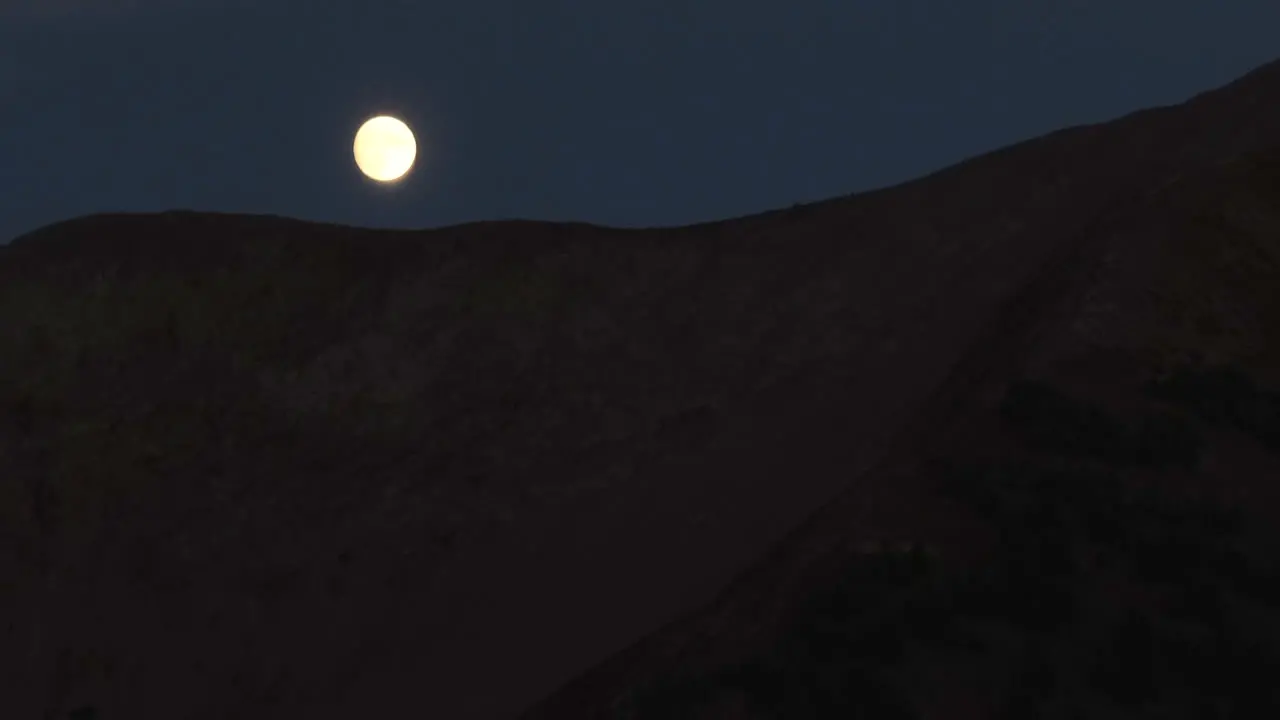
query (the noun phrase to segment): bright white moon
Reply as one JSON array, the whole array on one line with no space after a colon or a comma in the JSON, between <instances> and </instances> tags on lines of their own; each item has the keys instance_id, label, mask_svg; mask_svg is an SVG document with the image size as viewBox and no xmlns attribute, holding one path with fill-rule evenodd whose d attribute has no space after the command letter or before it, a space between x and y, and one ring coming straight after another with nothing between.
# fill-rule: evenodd
<instances>
[{"instance_id":1,"label":"bright white moon","mask_svg":"<svg viewBox=\"0 0 1280 720\"><path fill-rule=\"evenodd\" d=\"M414 135L404 122L389 116L379 116L367 120L356 133L353 146L355 161L360 170L371 179L381 182L392 182L404 176L413 165L417 150Z\"/></svg>"}]
</instances>

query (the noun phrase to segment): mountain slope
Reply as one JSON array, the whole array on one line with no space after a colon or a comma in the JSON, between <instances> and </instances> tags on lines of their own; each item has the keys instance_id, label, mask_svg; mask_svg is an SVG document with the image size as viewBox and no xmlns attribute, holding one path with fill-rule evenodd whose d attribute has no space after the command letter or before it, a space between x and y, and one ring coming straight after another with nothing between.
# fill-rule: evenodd
<instances>
[{"instance_id":1,"label":"mountain slope","mask_svg":"<svg viewBox=\"0 0 1280 720\"><path fill-rule=\"evenodd\" d=\"M883 474L913 456L987 388L999 388L1053 346L1061 352L1134 334L1117 318L1163 333L1146 315L1086 314L1078 302L1119 303L1133 276L1152 270L1150 250L1108 261L1121 228L1182 222L1168 212L1179 192L1206 199L1222 162L1262 168L1250 155L1280 145L1280 64L1181 105L1062 132L984 156L899 187L759 216L683 228L632 231L530 222L484 223L427 231L369 231L270 218L191 213L86 217L37 231L0 250L0 426L6 633L0 665L21 689L4 711L22 717L92 705L111 717L349 717L404 712L459 718L508 717L610 654L707 601L819 507L860 518L856 535L927 529L928 488ZM587 716L666 660L617 660L554 699L544 717ZM819 542L789 540L763 573L803 571L813 549L841 543L843 519ZM1222 342L1215 355L1269 363L1270 346ZM771 605L751 575L722 597ZM1239 308L1262 307L1266 277L1228 299ZM1256 203L1230 217L1263 235L1269 232ZM1062 318L1090 321L1090 341L1067 337ZM1193 339L1147 340L1141 348L1177 353ZM1254 314L1239 336L1270 327L1270 315Z\"/></svg>"},{"instance_id":2,"label":"mountain slope","mask_svg":"<svg viewBox=\"0 0 1280 720\"><path fill-rule=\"evenodd\" d=\"M712 604L645 638L534 707L522 717L607 717L609 709L656 678L720 672L768 654L790 609L856 565L869 540L906 541L940 551L948 588L966 573L998 564L1004 551L991 534L1007 532L938 490L947 475L936 468L961 462L1028 457L995 407L1020 377L1049 382L1098 408L1131 415L1152 405L1143 383L1201 368L1232 367L1267 387L1279 387L1280 316L1275 313L1280 274L1280 191L1274 147L1187 172L1106 213L1005 305L935 397L931 411L923 412L860 484L895 488L889 496L871 500L855 485L815 514L761 561L729 585ZM1194 473L1144 470L1123 463L1108 492L1131 493L1134 486L1154 491L1162 506L1190 498L1194 506L1239 513L1254 533L1244 546L1266 555L1279 539L1271 529L1280 513L1280 486L1272 481L1280 467L1280 441L1270 456L1228 422L1225 432L1211 421L1202 460ZM975 700L975 689L949 682L982 661L970 657L945 663L945 676L902 680L922 717L987 717L999 709L992 697ZM705 705L703 717L747 717L742 705ZM1015 662L965 682L997 684L1017 672ZM740 698L763 679L746 684L726 681L720 698ZM711 702L690 690L684 708ZM1107 713L1105 702L1074 706Z\"/></svg>"},{"instance_id":3,"label":"mountain slope","mask_svg":"<svg viewBox=\"0 0 1280 720\"><path fill-rule=\"evenodd\" d=\"M1250 154L1162 187L1092 231L1095 257L1039 328L1005 379L957 374L971 401L944 400L950 416L912 433L867 480L901 488L898 500L871 510L851 491L827 506L704 610L643 640L536 707L527 717L674 717L756 717L775 716L970 717L1054 715L1184 717L1261 713L1278 708L1271 682L1280 663L1280 570L1275 519L1280 510L1280 394L1276 392L1274 303L1280 245L1275 151ZM942 572L913 581L897 596L897 620L865 610L839 622L879 617L883 632L873 638L846 625L836 637L857 638L838 656L816 654L833 619L828 605L812 605L846 582L868 599L887 590L867 566L893 557L868 552L867 538L904 540L933 549L924 558ZM825 695L820 678L832 672L859 695ZM891 637L899 656L868 660ZM639 714L613 715L607 709L627 706Z\"/></svg>"}]
</instances>

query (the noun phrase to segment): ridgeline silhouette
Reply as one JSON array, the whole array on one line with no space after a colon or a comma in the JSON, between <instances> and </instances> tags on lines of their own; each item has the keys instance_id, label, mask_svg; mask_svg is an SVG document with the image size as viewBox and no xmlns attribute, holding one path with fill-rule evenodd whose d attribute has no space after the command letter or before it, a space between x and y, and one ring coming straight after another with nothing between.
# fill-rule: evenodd
<instances>
[{"instance_id":1,"label":"ridgeline silhouette","mask_svg":"<svg viewBox=\"0 0 1280 720\"><path fill-rule=\"evenodd\" d=\"M0 249L0 716L20 718L429 718L1034 717L1037 711L1207 717L1280 709L1271 690L1280 661L1276 527L1280 509L1280 62L1183 103L1045 135L895 187L717 223L639 230L512 220L417 231L365 230L272 217L190 212L88 216L40 229Z\"/></svg>"}]
</instances>

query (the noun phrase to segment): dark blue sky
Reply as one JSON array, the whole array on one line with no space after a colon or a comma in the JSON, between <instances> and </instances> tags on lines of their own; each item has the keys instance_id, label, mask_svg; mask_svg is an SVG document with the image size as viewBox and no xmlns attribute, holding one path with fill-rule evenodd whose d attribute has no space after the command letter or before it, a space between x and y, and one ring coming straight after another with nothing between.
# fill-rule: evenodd
<instances>
[{"instance_id":1,"label":"dark blue sky","mask_svg":"<svg viewBox=\"0 0 1280 720\"><path fill-rule=\"evenodd\" d=\"M1069 125L1106 120L1143 107L1179 102L1280 56L1280 3L1275 0L790 0L460 0L456 3L392 0L0 0L0 243L37 226L86 213L180 208L271 213L359 225L425 227L496 218L570 219L625 226L673 225L745 214L897 183L985 151ZM376 186L357 173L350 143L361 120L377 111L400 115L420 136L419 162L409 180L396 187Z\"/></svg>"}]
</instances>

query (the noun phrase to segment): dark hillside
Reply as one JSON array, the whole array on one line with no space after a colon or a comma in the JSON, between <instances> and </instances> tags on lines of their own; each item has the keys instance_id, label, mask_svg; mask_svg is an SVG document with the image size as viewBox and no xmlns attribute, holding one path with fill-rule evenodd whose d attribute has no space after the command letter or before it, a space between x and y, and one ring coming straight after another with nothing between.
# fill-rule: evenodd
<instances>
[{"instance_id":1,"label":"dark hillside","mask_svg":"<svg viewBox=\"0 0 1280 720\"><path fill-rule=\"evenodd\" d=\"M1074 256L1083 267L1046 267L1046 277L1058 273L1071 290L1037 292L1033 282L1006 313L1038 316L1034 333L994 321L985 343L975 343L981 376L965 372L962 362L936 406L940 414L923 413L879 467L862 476L865 484L898 490L875 502L854 487L823 508L707 607L638 642L536 707L527 717L594 717L650 680L684 677L689 708L703 707L704 717L770 717L767 704L749 703L742 688L770 684L756 672L742 679L729 670L767 658L784 609L823 589L842 567L879 543L932 548L942 566L947 587L962 587L967 573L991 573L1010 560L998 538L1016 532L1015 515L996 519L973 508L976 496L957 495L945 469L976 463L1021 463L1019 473L1066 472L1104 478L1089 500L1100 513L1132 484L1146 492L1143 502L1182 507L1213 527L1234 516L1250 530L1232 539L1267 569L1276 541L1269 529L1280 510L1272 422L1277 382L1275 301L1280 261L1280 187L1275 184L1275 145L1171 179L1118 209L1083 235L1093 249ZM972 656L897 675L906 695L928 696L910 704L921 717L991 717L1000 693L975 700ZM987 670L989 680L1009 677L1019 661ZM716 692L706 692L706 678L730 673ZM780 717L803 717L806 710L791 705ZM1046 292L1058 299L1050 307L1033 301ZM1264 679L1240 692L1265 692ZM998 482L983 497L1010 491ZM989 341L1021 336L1016 345ZM1231 87L1194 102L1227 94ZM981 349L999 346L999 356ZM1052 552L1039 558L1051 566Z\"/></svg>"},{"instance_id":2,"label":"dark hillside","mask_svg":"<svg viewBox=\"0 0 1280 720\"><path fill-rule=\"evenodd\" d=\"M1271 623L1265 554L1275 436L1277 220L1273 157L1280 144L1280 64L1188 102L1019 144L898 187L767 214L688 227L635 230L513 221L416 231L371 231L272 218L185 212L79 218L20 237L0 253L0 677L10 678L0 714L16 717L241 718L460 717L604 717L616 701L658 718L720 686L745 688L736 701L783 717L902 712L905 677L923 677L914 710L970 705L976 718L1033 701L1004 691L1010 667L1062 666L1085 702L1183 702L1163 690L1189 666L1162 666L1130 692L1122 668L1089 666L1091 647L1192 647L1210 630L1166 627L1144 582L1170 582L1169 549L1196 545L1228 575L1200 572L1170 593L1206 613L1223 663L1266 668L1266 632L1245 643L1232 622ZM893 635L920 622L937 642L997 644L984 661L956 660ZM861 559L862 542L911 541L934 550L901 559ZM1260 703L1259 686L1219 677L1196 691ZM1080 644L1036 642L1081 622ZM1082 569L1101 547L1113 548L1109 572ZM962 666L985 684L948 684L949 670ZM692 678L675 700L660 687L683 674ZM1221 513L1198 500L1207 486L1221 491ZM1030 614L1012 596L1038 597Z\"/></svg>"}]
</instances>

